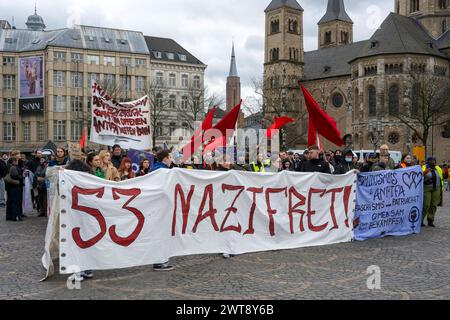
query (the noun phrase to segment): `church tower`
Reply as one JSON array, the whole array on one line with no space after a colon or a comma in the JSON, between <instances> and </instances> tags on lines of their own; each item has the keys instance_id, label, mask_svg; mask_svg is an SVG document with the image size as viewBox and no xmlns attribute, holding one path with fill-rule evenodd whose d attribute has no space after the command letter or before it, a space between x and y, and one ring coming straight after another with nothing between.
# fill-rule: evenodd
<instances>
[{"instance_id":1,"label":"church tower","mask_svg":"<svg viewBox=\"0 0 450 320\"><path fill-rule=\"evenodd\" d=\"M265 11L265 37L264 82L263 86L264 94L264 110L266 126L273 123L274 116L289 116L295 119L299 118L302 106L300 100L300 94L298 81L302 79L304 75L303 9L296 0L272 0ZM295 138L300 137L303 135L298 130L291 132L286 132L286 137ZM282 146L295 146L296 142L284 140L282 136Z\"/></svg>"},{"instance_id":2,"label":"church tower","mask_svg":"<svg viewBox=\"0 0 450 320\"><path fill-rule=\"evenodd\" d=\"M450 0L395 0L395 12L402 15L414 18L422 24L434 38L438 38L450 28Z\"/></svg>"},{"instance_id":3,"label":"church tower","mask_svg":"<svg viewBox=\"0 0 450 320\"><path fill-rule=\"evenodd\" d=\"M227 78L226 89L226 109L228 113L233 108L240 102L241 98L241 84L237 69L236 58L234 44L233 42L232 49L230 67L229 74ZM242 110L239 115L237 127L242 128L243 126L244 118Z\"/></svg>"},{"instance_id":4,"label":"church tower","mask_svg":"<svg viewBox=\"0 0 450 320\"><path fill-rule=\"evenodd\" d=\"M318 45L319 49L339 46L353 43L353 22L345 10L344 0L328 0L327 11L318 24L319 28Z\"/></svg>"}]
</instances>

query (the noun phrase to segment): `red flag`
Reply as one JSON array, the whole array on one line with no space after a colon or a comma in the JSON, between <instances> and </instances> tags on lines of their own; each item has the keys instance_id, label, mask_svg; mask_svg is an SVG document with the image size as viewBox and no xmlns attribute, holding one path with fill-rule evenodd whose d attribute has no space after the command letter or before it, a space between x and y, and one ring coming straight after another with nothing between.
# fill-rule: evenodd
<instances>
[{"instance_id":1,"label":"red flag","mask_svg":"<svg viewBox=\"0 0 450 320\"><path fill-rule=\"evenodd\" d=\"M301 89L303 92L310 119L310 124L308 130L308 137L309 139L308 144L313 141L313 135L317 138L317 134L321 135L328 140L338 146L344 145L344 142L338 129L335 120L326 113L317 103L305 87L301 84Z\"/></svg>"},{"instance_id":2,"label":"red flag","mask_svg":"<svg viewBox=\"0 0 450 320\"><path fill-rule=\"evenodd\" d=\"M191 141L182 148L183 156L183 162L187 161L192 155L196 151L194 146L196 145L199 147L201 146L203 141L199 141L203 139L203 132L207 130L211 129L213 122L213 118L215 113L217 109L216 105L209 113L205 119L204 120L201 126L194 134L191 139Z\"/></svg>"},{"instance_id":3,"label":"red flag","mask_svg":"<svg viewBox=\"0 0 450 320\"><path fill-rule=\"evenodd\" d=\"M81 148L84 149L86 146L87 135L85 130L83 128L83 133L81 138L79 142Z\"/></svg>"},{"instance_id":4,"label":"red flag","mask_svg":"<svg viewBox=\"0 0 450 320\"><path fill-rule=\"evenodd\" d=\"M226 138L226 136L222 136L222 137L216 139L205 147L203 153L205 154L211 151L211 152L215 150L220 147L226 147L227 143Z\"/></svg>"},{"instance_id":5,"label":"red flag","mask_svg":"<svg viewBox=\"0 0 450 320\"><path fill-rule=\"evenodd\" d=\"M284 116L282 117L277 117L275 116L274 120L274 124L270 126L267 130L267 137L268 139L272 138L275 133L275 130L278 130L284 127L286 124L295 122L295 120L289 117Z\"/></svg>"},{"instance_id":6,"label":"red flag","mask_svg":"<svg viewBox=\"0 0 450 320\"><path fill-rule=\"evenodd\" d=\"M241 100L238 105L235 106L230 112L226 114L224 118L219 121L213 128L214 129L219 131L222 133L222 137L226 137L226 134L227 130L234 130L236 126L236 122L237 122L241 106L242 100ZM207 146L212 143L209 140L206 145ZM224 139L220 140L223 144L224 140ZM217 136L215 140L218 140ZM215 143L215 141L212 142L213 143Z\"/></svg>"}]
</instances>

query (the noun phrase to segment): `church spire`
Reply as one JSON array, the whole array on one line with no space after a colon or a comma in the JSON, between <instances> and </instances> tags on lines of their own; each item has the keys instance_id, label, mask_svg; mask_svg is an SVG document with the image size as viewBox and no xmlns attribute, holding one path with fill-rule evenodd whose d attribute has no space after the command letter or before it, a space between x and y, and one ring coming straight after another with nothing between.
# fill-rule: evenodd
<instances>
[{"instance_id":1,"label":"church spire","mask_svg":"<svg viewBox=\"0 0 450 320\"><path fill-rule=\"evenodd\" d=\"M234 45L234 41L232 45L232 50L231 59L230 68L229 77L239 77L237 70L236 61L235 50Z\"/></svg>"},{"instance_id":2,"label":"church spire","mask_svg":"<svg viewBox=\"0 0 450 320\"><path fill-rule=\"evenodd\" d=\"M319 24L321 24L337 20L350 23L354 23L353 22L347 13L345 9L345 7L344 0L328 0L327 12L325 14L319 22Z\"/></svg>"}]
</instances>

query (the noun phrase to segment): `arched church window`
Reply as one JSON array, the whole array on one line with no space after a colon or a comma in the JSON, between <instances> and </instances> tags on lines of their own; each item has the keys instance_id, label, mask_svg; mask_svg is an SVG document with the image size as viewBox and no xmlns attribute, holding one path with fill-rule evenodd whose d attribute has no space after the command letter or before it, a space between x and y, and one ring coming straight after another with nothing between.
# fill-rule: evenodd
<instances>
[{"instance_id":1,"label":"arched church window","mask_svg":"<svg viewBox=\"0 0 450 320\"><path fill-rule=\"evenodd\" d=\"M271 31L272 35L274 33L278 33L279 31L279 20L275 20L271 21Z\"/></svg>"},{"instance_id":2,"label":"arched church window","mask_svg":"<svg viewBox=\"0 0 450 320\"><path fill-rule=\"evenodd\" d=\"M334 93L332 97L332 103L335 108L341 108L344 102L344 97L338 92L336 93Z\"/></svg>"},{"instance_id":3,"label":"arched church window","mask_svg":"<svg viewBox=\"0 0 450 320\"><path fill-rule=\"evenodd\" d=\"M369 116L376 116L377 112L377 107L376 94L376 90L374 86L369 86L368 89L368 94L369 112Z\"/></svg>"},{"instance_id":4,"label":"arched church window","mask_svg":"<svg viewBox=\"0 0 450 320\"><path fill-rule=\"evenodd\" d=\"M330 31L326 32L325 31L325 36L324 40L325 44L330 44L331 42L332 32Z\"/></svg>"},{"instance_id":5,"label":"arched church window","mask_svg":"<svg viewBox=\"0 0 450 320\"><path fill-rule=\"evenodd\" d=\"M399 113L399 86L396 84L390 86L388 93L389 99L389 114L392 115L398 115Z\"/></svg>"},{"instance_id":6,"label":"arched church window","mask_svg":"<svg viewBox=\"0 0 450 320\"><path fill-rule=\"evenodd\" d=\"M410 11L411 13L420 11L420 5L419 0L410 0Z\"/></svg>"},{"instance_id":7,"label":"arched church window","mask_svg":"<svg viewBox=\"0 0 450 320\"><path fill-rule=\"evenodd\" d=\"M391 133L388 137L388 140L390 144L395 145L399 143L400 141L400 137L399 133L395 132Z\"/></svg>"},{"instance_id":8,"label":"arched church window","mask_svg":"<svg viewBox=\"0 0 450 320\"><path fill-rule=\"evenodd\" d=\"M439 9L447 9L448 7L448 2L450 1L446 0L439 0Z\"/></svg>"}]
</instances>

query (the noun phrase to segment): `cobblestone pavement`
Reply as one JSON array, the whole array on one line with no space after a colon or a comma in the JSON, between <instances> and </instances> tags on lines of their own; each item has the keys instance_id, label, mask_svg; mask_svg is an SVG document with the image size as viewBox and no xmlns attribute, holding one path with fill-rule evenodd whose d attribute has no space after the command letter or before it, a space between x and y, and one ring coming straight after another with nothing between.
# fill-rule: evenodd
<instances>
[{"instance_id":1,"label":"cobblestone pavement","mask_svg":"<svg viewBox=\"0 0 450 320\"><path fill-rule=\"evenodd\" d=\"M420 235L405 237L393 237L368 241L302 249L241 255L227 261L218 255L192 256L172 259L176 270L166 273L153 272L149 266L122 270L95 272L95 279L82 282L80 290L68 290L66 284L67 276L57 275L44 282L38 282L45 275L40 260L43 252L46 218L30 217L24 222L5 222L5 210L0 208L0 299L141 299L172 300L176 299L191 300L214 299L281 299L285 300L304 299L450 299L450 193L446 194L447 207L438 209L436 229L424 228ZM381 269L381 290L367 290L367 267L377 264Z\"/></svg>"}]
</instances>

